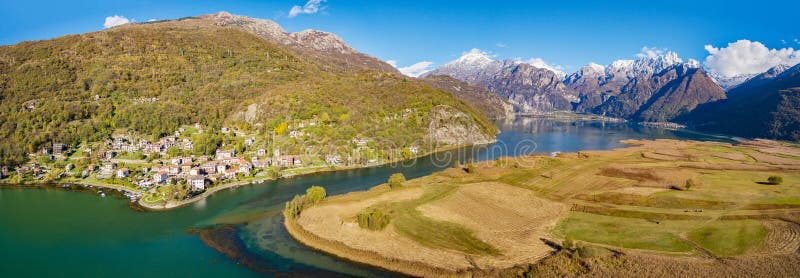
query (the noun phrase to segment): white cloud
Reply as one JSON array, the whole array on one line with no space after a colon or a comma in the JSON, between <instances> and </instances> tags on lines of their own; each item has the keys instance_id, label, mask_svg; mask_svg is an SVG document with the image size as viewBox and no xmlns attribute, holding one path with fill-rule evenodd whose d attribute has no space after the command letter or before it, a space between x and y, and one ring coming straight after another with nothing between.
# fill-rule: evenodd
<instances>
[{"instance_id":1,"label":"white cloud","mask_svg":"<svg viewBox=\"0 0 800 278\"><path fill-rule=\"evenodd\" d=\"M781 38L781 43L784 44L788 43L787 42L786 40L782 39Z\"/></svg>"},{"instance_id":2,"label":"white cloud","mask_svg":"<svg viewBox=\"0 0 800 278\"><path fill-rule=\"evenodd\" d=\"M660 49L656 47L649 47L646 46L642 47L641 52L635 55L637 58L641 58L650 57L650 58L660 56L667 52L667 49Z\"/></svg>"},{"instance_id":3,"label":"white cloud","mask_svg":"<svg viewBox=\"0 0 800 278\"><path fill-rule=\"evenodd\" d=\"M432 66L435 63L428 61L422 61L406 67L398 67L396 60L388 60L387 63L392 66L398 69L402 74L413 77L417 77L434 69Z\"/></svg>"},{"instance_id":4,"label":"white cloud","mask_svg":"<svg viewBox=\"0 0 800 278\"><path fill-rule=\"evenodd\" d=\"M297 5L293 6L289 12L288 17L291 18L301 14L313 14L317 13L321 9L325 9L320 5L327 0L310 0L302 7Z\"/></svg>"},{"instance_id":5,"label":"white cloud","mask_svg":"<svg viewBox=\"0 0 800 278\"><path fill-rule=\"evenodd\" d=\"M105 18L105 20L104 25L103 23L104 28L109 28L120 25L129 23L132 21L127 18L123 16L117 15L113 15L115 16L109 16Z\"/></svg>"},{"instance_id":6,"label":"white cloud","mask_svg":"<svg viewBox=\"0 0 800 278\"><path fill-rule=\"evenodd\" d=\"M149 19L148 22L153 22L157 21L157 19Z\"/></svg>"},{"instance_id":7,"label":"white cloud","mask_svg":"<svg viewBox=\"0 0 800 278\"><path fill-rule=\"evenodd\" d=\"M498 42L497 44L496 42L496 46L500 48L507 48L508 46L508 45L502 42Z\"/></svg>"},{"instance_id":8,"label":"white cloud","mask_svg":"<svg viewBox=\"0 0 800 278\"><path fill-rule=\"evenodd\" d=\"M732 77L744 74L757 74L765 71L772 67L782 64L793 66L800 63L800 50L794 50L793 48L771 49L767 48L763 43L746 40L740 40L729 44L728 43L727 47L719 48L709 45L703 46L709 53L704 62L704 66L711 71L719 74L725 77Z\"/></svg>"},{"instance_id":9,"label":"white cloud","mask_svg":"<svg viewBox=\"0 0 800 278\"><path fill-rule=\"evenodd\" d=\"M796 38L794 38L793 41L798 44L800 44L800 39Z\"/></svg>"}]
</instances>

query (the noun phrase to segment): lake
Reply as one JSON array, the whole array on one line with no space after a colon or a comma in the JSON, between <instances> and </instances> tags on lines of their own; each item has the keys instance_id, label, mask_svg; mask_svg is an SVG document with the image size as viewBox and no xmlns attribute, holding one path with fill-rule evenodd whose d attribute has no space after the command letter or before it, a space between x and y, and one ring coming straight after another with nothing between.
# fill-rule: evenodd
<instances>
[{"instance_id":1,"label":"lake","mask_svg":"<svg viewBox=\"0 0 800 278\"><path fill-rule=\"evenodd\" d=\"M496 122L501 132L495 144L453 150L394 165L319 174L244 186L220 192L203 201L174 210L159 212L138 212L129 208L127 199L53 189L0 189L0 277L74 277L78 276L157 277L185 276L198 277L239 277L290 274L361 276L396 276L375 268L347 262L309 249L295 242L283 229L281 211L285 202L312 185L321 185L332 195L366 189L384 182L392 173L401 172L409 179L429 174L451 166L456 159L464 162L468 159L483 160L533 153L569 152L581 150L600 150L621 147L619 139L678 139L731 141L725 137L707 135L683 130L676 131L629 124L532 118L517 118ZM226 236L241 245L238 250L249 263L237 263L207 245L191 229L234 227Z\"/></svg>"}]
</instances>

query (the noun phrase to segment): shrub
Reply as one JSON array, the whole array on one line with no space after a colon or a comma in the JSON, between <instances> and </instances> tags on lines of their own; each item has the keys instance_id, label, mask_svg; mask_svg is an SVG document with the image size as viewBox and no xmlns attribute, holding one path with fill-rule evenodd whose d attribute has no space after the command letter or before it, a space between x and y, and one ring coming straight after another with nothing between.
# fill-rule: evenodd
<instances>
[{"instance_id":1,"label":"shrub","mask_svg":"<svg viewBox=\"0 0 800 278\"><path fill-rule=\"evenodd\" d=\"M774 185L778 185L782 183L783 182L783 178L780 176L770 176L768 179L768 184Z\"/></svg>"},{"instance_id":2,"label":"shrub","mask_svg":"<svg viewBox=\"0 0 800 278\"><path fill-rule=\"evenodd\" d=\"M306 198L308 202L312 205L316 204L323 200L326 196L326 191L323 187L317 186L312 186L306 190L305 198Z\"/></svg>"},{"instance_id":3,"label":"shrub","mask_svg":"<svg viewBox=\"0 0 800 278\"><path fill-rule=\"evenodd\" d=\"M393 174L389 177L388 182L389 187L393 189L401 187L406 180L406 179L402 173L397 173Z\"/></svg>"},{"instance_id":4,"label":"shrub","mask_svg":"<svg viewBox=\"0 0 800 278\"><path fill-rule=\"evenodd\" d=\"M684 187L687 191L688 190L695 186L693 179L687 179L685 182Z\"/></svg>"},{"instance_id":5,"label":"shrub","mask_svg":"<svg viewBox=\"0 0 800 278\"><path fill-rule=\"evenodd\" d=\"M563 242L561 246L565 249L571 250L575 248L574 240L569 236L567 236Z\"/></svg>"},{"instance_id":6,"label":"shrub","mask_svg":"<svg viewBox=\"0 0 800 278\"><path fill-rule=\"evenodd\" d=\"M477 168L475 164L472 159L468 160L468 161L463 169L466 173L475 173L477 170Z\"/></svg>"},{"instance_id":7,"label":"shrub","mask_svg":"<svg viewBox=\"0 0 800 278\"><path fill-rule=\"evenodd\" d=\"M359 228L360 227L364 229L375 230L381 230L387 226L390 222L390 216L376 209L372 208L359 212L358 217Z\"/></svg>"},{"instance_id":8,"label":"shrub","mask_svg":"<svg viewBox=\"0 0 800 278\"><path fill-rule=\"evenodd\" d=\"M303 210L316 204L322 201L326 196L326 191L323 187L317 186L312 186L306 190L306 194L302 195L295 195L293 199L285 204L285 207L283 212L285 217L288 219L296 219L300 215Z\"/></svg>"}]
</instances>

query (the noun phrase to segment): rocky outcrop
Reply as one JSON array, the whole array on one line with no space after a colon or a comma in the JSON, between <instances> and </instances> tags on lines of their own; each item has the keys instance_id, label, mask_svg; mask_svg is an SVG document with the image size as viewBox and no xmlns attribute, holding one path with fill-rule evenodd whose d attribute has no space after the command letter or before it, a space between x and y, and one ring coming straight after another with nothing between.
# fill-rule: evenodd
<instances>
[{"instance_id":1,"label":"rocky outcrop","mask_svg":"<svg viewBox=\"0 0 800 278\"><path fill-rule=\"evenodd\" d=\"M461 145L482 144L491 142L494 139L484 131L481 128L473 117L448 105L440 105L432 108L429 117L429 123L427 139L434 143L449 145Z\"/></svg>"},{"instance_id":2,"label":"rocky outcrop","mask_svg":"<svg viewBox=\"0 0 800 278\"><path fill-rule=\"evenodd\" d=\"M345 66L354 66L364 68L376 69L389 72L399 73L395 68L378 59L361 53L349 46L340 38L334 34L317 30L307 30L291 33L284 30L280 25L273 21L264 19L252 18L246 16L234 15L227 12L220 12L201 16L199 18L213 21L214 25L221 26L239 28L274 43L288 46L307 55Z\"/></svg>"}]
</instances>

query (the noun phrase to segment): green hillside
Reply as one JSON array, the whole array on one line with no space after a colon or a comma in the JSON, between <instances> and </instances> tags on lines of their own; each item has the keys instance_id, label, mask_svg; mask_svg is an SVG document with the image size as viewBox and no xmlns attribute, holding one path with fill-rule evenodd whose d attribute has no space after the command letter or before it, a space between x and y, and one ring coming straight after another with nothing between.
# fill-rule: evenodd
<instances>
[{"instance_id":1,"label":"green hillside","mask_svg":"<svg viewBox=\"0 0 800 278\"><path fill-rule=\"evenodd\" d=\"M401 147L412 142L422 142L428 126L428 112L436 105L450 105L470 115L490 138L496 130L484 117L448 94L399 75L375 70L349 68L270 43L254 35L234 28L217 26L203 19L189 18L181 20L144 24L130 24L98 32L0 47L0 161L4 165L14 165L26 161L26 155L59 141L71 148L108 139L116 132L131 132L152 140L174 133L180 126L198 123L208 131L199 140L217 146L233 139L218 132L223 127L267 137L269 133L281 135L293 126L306 121L319 121L321 125L308 131L303 139L321 144L335 140L351 140L358 137L391 142ZM195 148L196 153L210 153L215 148Z\"/></svg>"}]
</instances>

